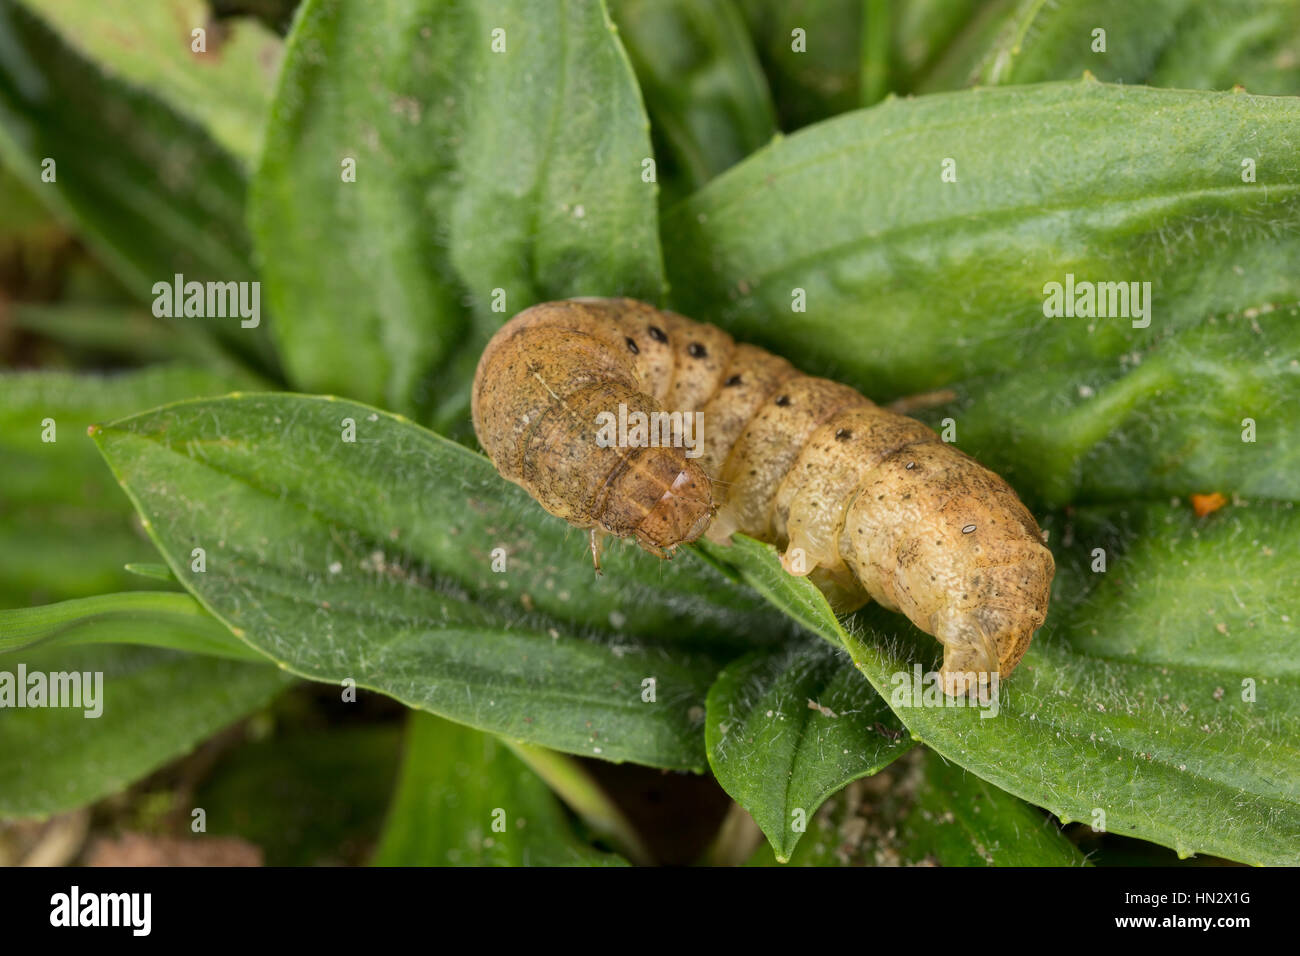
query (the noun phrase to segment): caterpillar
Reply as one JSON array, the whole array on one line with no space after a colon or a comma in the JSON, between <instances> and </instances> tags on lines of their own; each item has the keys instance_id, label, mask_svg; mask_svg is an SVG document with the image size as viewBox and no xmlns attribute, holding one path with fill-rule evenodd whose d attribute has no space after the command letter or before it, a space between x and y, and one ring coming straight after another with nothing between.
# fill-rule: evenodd
<instances>
[{"instance_id":1,"label":"caterpillar","mask_svg":"<svg viewBox=\"0 0 1300 956\"><path fill-rule=\"evenodd\" d=\"M516 315L495 334L480 357L471 393L472 419L480 443L501 475L522 487L549 512L589 531L598 573L601 534L632 538L661 557L703 535L725 545L735 531L779 546L786 571L811 577L842 613L873 600L904 615L945 647L940 681L948 695L968 694L991 675L1009 676L1045 618L1055 563L1031 514L1005 481L914 419L881 408L845 384L803 374L786 360L755 346L738 343L721 329L631 299L575 299L538 304ZM662 418L671 412L700 413L704 427L694 451L669 443L599 441L597 422L618 410Z\"/></svg>"}]
</instances>

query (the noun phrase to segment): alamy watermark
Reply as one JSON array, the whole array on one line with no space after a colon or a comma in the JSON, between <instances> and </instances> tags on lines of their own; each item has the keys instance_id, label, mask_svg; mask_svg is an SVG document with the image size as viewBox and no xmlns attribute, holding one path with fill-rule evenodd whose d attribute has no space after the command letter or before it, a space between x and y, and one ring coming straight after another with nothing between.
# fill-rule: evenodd
<instances>
[{"instance_id":1,"label":"alamy watermark","mask_svg":"<svg viewBox=\"0 0 1300 956\"><path fill-rule=\"evenodd\" d=\"M239 317L242 328L256 328L260 323L260 281L201 282L185 280L183 274L177 273L171 282L158 281L152 287L154 316L161 318L195 317L202 318L216 318Z\"/></svg>"},{"instance_id":2,"label":"alamy watermark","mask_svg":"<svg viewBox=\"0 0 1300 956\"><path fill-rule=\"evenodd\" d=\"M596 415L597 432L596 442L599 447L630 447L634 448L655 447L684 447L686 458L699 458L703 453L702 444L703 412L657 411L648 413L640 410L629 411L624 403L620 403L617 412L603 411Z\"/></svg>"},{"instance_id":3,"label":"alamy watermark","mask_svg":"<svg viewBox=\"0 0 1300 956\"><path fill-rule=\"evenodd\" d=\"M892 707L922 707L979 708L981 719L996 717L1000 711L999 692L999 672L969 672L945 675L938 671L923 672L921 664L915 664L911 672L899 671L891 675L890 682L892 688L890 702ZM959 685L966 688L966 692L953 695L945 694L945 676L948 683L953 683L955 678L960 678Z\"/></svg>"},{"instance_id":4,"label":"alamy watermark","mask_svg":"<svg viewBox=\"0 0 1300 956\"><path fill-rule=\"evenodd\" d=\"M1053 281L1047 282L1043 288L1044 301L1043 313L1046 317L1089 318L1131 318L1133 328L1147 328L1151 322L1151 282L1124 281L1108 282L1076 281L1074 273L1067 273L1064 283Z\"/></svg>"},{"instance_id":5,"label":"alamy watermark","mask_svg":"<svg viewBox=\"0 0 1300 956\"><path fill-rule=\"evenodd\" d=\"M69 892L53 894L50 899L51 911L49 919L51 927L116 927L129 928L134 936L148 936L151 931L152 894L148 892L81 892L79 885L71 885Z\"/></svg>"},{"instance_id":6,"label":"alamy watermark","mask_svg":"<svg viewBox=\"0 0 1300 956\"><path fill-rule=\"evenodd\" d=\"M83 709L84 717L93 719L101 716L103 711L103 672L56 672L28 671L25 664L19 663L16 672L0 671L0 708L64 708Z\"/></svg>"}]
</instances>

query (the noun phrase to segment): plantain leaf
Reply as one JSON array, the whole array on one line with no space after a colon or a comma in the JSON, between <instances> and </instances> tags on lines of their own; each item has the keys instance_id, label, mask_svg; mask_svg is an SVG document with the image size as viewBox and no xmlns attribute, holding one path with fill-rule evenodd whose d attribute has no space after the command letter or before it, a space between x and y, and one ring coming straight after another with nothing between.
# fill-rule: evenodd
<instances>
[{"instance_id":1,"label":"plantain leaf","mask_svg":"<svg viewBox=\"0 0 1300 956\"><path fill-rule=\"evenodd\" d=\"M626 866L626 861L613 854L599 851L578 839L561 805L537 776L498 739L415 711L409 721L404 759L397 790L372 863L383 866Z\"/></svg>"},{"instance_id":2,"label":"plantain leaf","mask_svg":"<svg viewBox=\"0 0 1300 956\"><path fill-rule=\"evenodd\" d=\"M1082 866L1085 857L1062 835L1058 827L1040 812L930 751L924 760L925 780L918 792L915 808L901 828L909 856L936 859L946 866Z\"/></svg>"},{"instance_id":3,"label":"plantain leaf","mask_svg":"<svg viewBox=\"0 0 1300 956\"><path fill-rule=\"evenodd\" d=\"M851 784L826 803L809 824L809 834L791 858L792 865L817 866L879 865L1006 866L1083 866L1085 858L1044 814L929 751L917 750L909 759L896 763L877 777ZM775 861L770 848L763 847L748 865L772 865Z\"/></svg>"},{"instance_id":4,"label":"plantain leaf","mask_svg":"<svg viewBox=\"0 0 1300 956\"><path fill-rule=\"evenodd\" d=\"M260 150L261 134L284 44L273 32L252 19L218 24L212 22L207 0L64 0L17 0L46 20L78 52L121 80L149 91L175 111L199 122L224 149L249 164Z\"/></svg>"},{"instance_id":5,"label":"plantain leaf","mask_svg":"<svg viewBox=\"0 0 1300 956\"><path fill-rule=\"evenodd\" d=\"M1005 0L914 0L905 4L896 4L888 0L866 0L868 10L886 7L891 17L889 60L890 89L895 93L915 92L920 83L942 64L959 52L958 47L989 12L994 11Z\"/></svg>"},{"instance_id":6,"label":"plantain leaf","mask_svg":"<svg viewBox=\"0 0 1300 956\"><path fill-rule=\"evenodd\" d=\"M123 570L126 563L155 561L157 552L135 526L129 501L122 496L85 430L99 417L115 418L181 398L222 393L257 381L249 374L211 372L176 364L112 375L94 375L47 371L0 374L0 606L10 607L51 602L142 586L141 580Z\"/></svg>"},{"instance_id":7,"label":"plantain leaf","mask_svg":"<svg viewBox=\"0 0 1300 956\"><path fill-rule=\"evenodd\" d=\"M121 81L78 53L19 0L0 0L0 133L0 158L49 206L71 221L138 300L152 301L154 284L183 273L187 281L253 282L250 241L244 228L245 173L240 161L219 146L200 123L179 114L152 93ZM263 323L243 329L238 318L210 318L202 326L246 356L268 367L274 364Z\"/></svg>"},{"instance_id":8,"label":"plantain leaf","mask_svg":"<svg viewBox=\"0 0 1300 956\"><path fill-rule=\"evenodd\" d=\"M1039 0L995 0L970 22L945 59L920 85L921 91L931 92L971 85L1019 84L1076 79L1086 70L1105 81L1187 89L1227 90L1239 84L1259 94L1292 95L1300 92L1300 11L1291 0L1156 0L1137 5L1124 0L1093 0L1087 3L1044 3Z\"/></svg>"},{"instance_id":9,"label":"plantain leaf","mask_svg":"<svg viewBox=\"0 0 1300 956\"><path fill-rule=\"evenodd\" d=\"M96 439L179 581L244 640L294 673L334 683L349 678L407 703L482 729L560 750L671 768L702 769L706 763L701 732L706 691L724 662L757 645L789 638L790 628L754 602L752 594L690 556L669 563L627 548L611 553L604 577L594 578L583 537L541 511L523 491L502 481L486 459L396 417L342 400L283 395L258 395L179 403L99 429ZM191 555L197 546L206 552L206 570L195 574Z\"/></svg>"},{"instance_id":10,"label":"plantain leaf","mask_svg":"<svg viewBox=\"0 0 1300 956\"><path fill-rule=\"evenodd\" d=\"M205 810L208 835L236 837L256 844L263 852L267 866L363 865L377 837L398 775L401 746L401 724L365 722L354 725L282 731L277 724L274 735L245 743L224 756L195 792L194 805Z\"/></svg>"},{"instance_id":11,"label":"plantain leaf","mask_svg":"<svg viewBox=\"0 0 1300 956\"><path fill-rule=\"evenodd\" d=\"M115 361L141 365L153 363L181 362L228 373L232 378L249 377L247 370L223 351L199 326L190 322L161 319L133 305L63 302L55 305L21 303L13 305L11 314L13 327L60 343L74 351L78 367L94 367L108 357Z\"/></svg>"},{"instance_id":12,"label":"plantain leaf","mask_svg":"<svg viewBox=\"0 0 1300 956\"><path fill-rule=\"evenodd\" d=\"M140 562L138 563L129 563L124 566L127 571L133 574L152 579L170 582L176 582L176 578L165 564L154 562Z\"/></svg>"},{"instance_id":13,"label":"plantain leaf","mask_svg":"<svg viewBox=\"0 0 1300 956\"><path fill-rule=\"evenodd\" d=\"M1148 0L1139 10L1124 0L1091 0L1087 3L1048 4L1038 0L1020 0L1009 10L995 43L983 55L975 82L986 85L1035 83L1050 80L1076 79L1087 69L1101 80L1133 84L1144 82L1154 69L1164 46L1171 41L1182 18L1199 3L1195 0Z\"/></svg>"},{"instance_id":14,"label":"plantain leaf","mask_svg":"<svg viewBox=\"0 0 1300 956\"><path fill-rule=\"evenodd\" d=\"M1196 3L1179 25L1179 30L1147 81L1150 85L1194 89L1228 89L1238 84L1257 94L1300 95L1300 6L1288 0L1218 0L1212 3Z\"/></svg>"},{"instance_id":15,"label":"plantain leaf","mask_svg":"<svg viewBox=\"0 0 1300 956\"><path fill-rule=\"evenodd\" d=\"M1146 348L1111 359L1085 357L1027 373L1019 371L953 384L954 402L922 414L936 427L946 418L954 422L962 448L1034 498L1055 506L1072 501L1123 501L1216 492L1294 501L1300 498L1300 434L1294 413L1300 408L1300 303L1211 317L1204 325L1159 338Z\"/></svg>"},{"instance_id":16,"label":"plantain leaf","mask_svg":"<svg viewBox=\"0 0 1300 956\"><path fill-rule=\"evenodd\" d=\"M0 589L0 605L13 608L84 597L99 593L150 586L124 569L127 563L155 558L157 551L136 527L128 507L117 506L101 510L73 505L12 510L0 500Z\"/></svg>"},{"instance_id":17,"label":"plantain leaf","mask_svg":"<svg viewBox=\"0 0 1300 956\"><path fill-rule=\"evenodd\" d=\"M1048 622L988 707L953 707L940 691L926 698L926 675L938 669L940 645L899 617L873 606L840 625L811 582L783 574L771 548L738 536L725 557L781 608L834 645L848 649L856 666L890 703L913 737L996 786L1069 820L1078 820L1175 848L1181 856L1202 851L1253 864L1300 862L1300 759L1293 744L1300 732L1300 676L1293 649L1300 608L1300 573L1290 544L1300 532L1300 517L1291 503L1238 504L1200 520L1184 508L1154 505L1104 510L1077 509L1071 518L1047 524L1059 564Z\"/></svg>"},{"instance_id":18,"label":"plantain leaf","mask_svg":"<svg viewBox=\"0 0 1300 956\"><path fill-rule=\"evenodd\" d=\"M643 162L652 159L646 120L632 72L599 0L539 5L516 0L492 6L458 0L402 0L377 8L359 0L308 0L295 20L253 195L252 220L282 348L294 383L306 391L334 391L409 413L431 406L428 377L466 332L463 298L481 320L480 332L535 301L581 294L629 294L657 300L664 287L656 227L656 186L642 180ZM347 266L319 269L322 247Z\"/></svg>"},{"instance_id":19,"label":"plantain leaf","mask_svg":"<svg viewBox=\"0 0 1300 956\"><path fill-rule=\"evenodd\" d=\"M705 732L711 768L722 787L748 811L766 835L780 862L789 859L808 821L825 799L852 781L876 772L906 752L913 744L885 702L847 665L842 653L815 642L796 641L774 650L757 651L727 666L709 691Z\"/></svg>"},{"instance_id":20,"label":"plantain leaf","mask_svg":"<svg viewBox=\"0 0 1300 956\"><path fill-rule=\"evenodd\" d=\"M955 90L978 84L981 70L992 48L1003 36L1020 0L980 0L976 9L948 38L938 55L931 58L924 68L913 75L907 91L913 93L929 93ZM944 0L933 0L941 6L952 6ZM1080 74L1076 73L1067 78L1074 79Z\"/></svg>"},{"instance_id":21,"label":"plantain leaf","mask_svg":"<svg viewBox=\"0 0 1300 956\"><path fill-rule=\"evenodd\" d=\"M614 0L609 6L645 97L660 156L659 182L672 184L672 192L684 196L771 140L777 131L770 94L743 20L730 0L671 0Z\"/></svg>"},{"instance_id":22,"label":"plantain leaf","mask_svg":"<svg viewBox=\"0 0 1300 956\"><path fill-rule=\"evenodd\" d=\"M738 0L738 5L749 26L753 42L768 78L782 129L789 131L860 106L864 0Z\"/></svg>"},{"instance_id":23,"label":"plantain leaf","mask_svg":"<svg viewBox=\"0 0 1300 956\"><path fill-rule=\"evenodd\" d=\"M43 816L72 809L114 793L189 750L220 729L265 704L292 679L272 666L193 656L153 648L106 646L17 652L0 657L0 670L16 676L21 663L28 673L102 672L101 716L88 718L83 709L50 707L7 709L0 721L0 815L18 817Z\"/></svg>"},{"instance_id":24,"label":"plantain leaf","mask_svg":"<svg viewBox=\"0 0 1300 956\"><path fill-rule=\"evenodd\" d=\"M770 346L806 369L850 382L876 397L919 391L1005 370L1009 355L1031 375L1052 362L1116 358L1214 315L1300 299L1300 150L1294 149L1300 99L1124 88L1088 82L954 93L881 103L782 140L717 178L664 221L675 304L685 314L712 318L742 339ZM1049 319L1049 282L1066 284L1070 275L1082 282L1150 283L1145 321L1129 301L1127 317ZM1243 159L1255 159L1257 181L1243 183ZM943 182L946 167L957 182Z\"/></svg>"},{"instance_id":25,"label":"plantain leaf","mask_svg":"<svg viewBox=\"0 0 1300 956\"><path fill-rule=\"evenodd\" d=\"M94 644L138 644L246 661L265 662L266 658L238 640L221 624L208 614L189 595L167 592L127 592L66 601L55 605L7 610L0 610L0 654L11 654L38 646Z\"/></svg>"}]
</instances>

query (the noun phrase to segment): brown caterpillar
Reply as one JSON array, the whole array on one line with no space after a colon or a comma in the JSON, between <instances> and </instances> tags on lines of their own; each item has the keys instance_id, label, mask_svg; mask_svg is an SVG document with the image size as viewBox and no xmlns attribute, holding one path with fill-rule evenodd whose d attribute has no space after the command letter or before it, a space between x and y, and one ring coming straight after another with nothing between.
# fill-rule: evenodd
<instances>
[{"instance_id":1,"label":"brown caterpillar","mask_svg":"<svg viewBox=\"0 0 1300 956\"><path fill-rule=\"evenodd\" d=\"M628 299L580 299L540 304L517 315L492 338L479 361L472 394L472 415L478 439L503 477L522 486L548 511L592 532L592 550L599 569L599 532L634 537L647 549L662 556L704 534L725 544L735 530L784 548L782 563L790 573L811 575L840 611L853 609L872 599L906 616L945 646L942 684L950 695L975 690L971 675L1010 674L1045 618L1054 564L1035 521L1007 483L915 420L880 408L846 385L802 374L787 361L757 347L738 343L720 329ZM623 404L629 412L703 412L702 454L694 461L682 447L620 447L597 442L597 418Z\"/></svg>"}]
</instances>

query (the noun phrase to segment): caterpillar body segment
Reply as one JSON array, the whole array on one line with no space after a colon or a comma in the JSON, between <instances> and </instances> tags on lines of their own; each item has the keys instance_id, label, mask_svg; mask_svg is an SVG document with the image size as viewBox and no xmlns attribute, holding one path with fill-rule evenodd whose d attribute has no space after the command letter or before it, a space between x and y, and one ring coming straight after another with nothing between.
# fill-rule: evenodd
<instances>
[{"instance_id":1,"label":"caterpillar body segment","mask_svg":"<svg viewBox=\"0 0 1300 956\"><path fill-rule=\"evenodd\" d=\"M661 556L703 534L725 544L736 531L779 545L787 572L810 576L842 612L873 600L906 616L945 646L942 680L949 694L965 693L988 674L1009 675L1045 618L1054 563L1032 516L1005 481L913 419L882 409L846 385L802 374L783 358L735 340L719 329L628 299L584 299L540 304L518 314L493 337L479 362L472 395L473 420L480 442L502 476L524 487L548 511L576 525L636 540ZM621 407L629 413L700 412L703 424L696 457L673 445L622 447L596 441L598 416Z\"/></svg>"}]
</instances>

